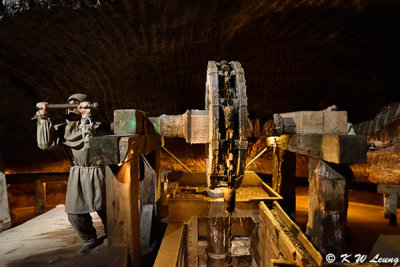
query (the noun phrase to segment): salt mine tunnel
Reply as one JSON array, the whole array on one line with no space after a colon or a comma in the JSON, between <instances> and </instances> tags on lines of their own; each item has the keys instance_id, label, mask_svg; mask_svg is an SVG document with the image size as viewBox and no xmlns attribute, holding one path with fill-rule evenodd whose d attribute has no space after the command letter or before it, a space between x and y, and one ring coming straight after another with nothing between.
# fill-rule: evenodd
<instances>
[{"instance_id":1,"label":"salt mine tunnel","mask_svg":"<svg viewBox=\"0 0 400 267\"><path fill-rule=\"evenodd\" d=\"M396 1L294 1L267 0L261 1L55 1L2 0L0 4L0 224L0 266L193 266L341 266L363 264L370 266L400 265L400 231L397 207L400 194L400 139L399 46L400 4ZM92 128L94 121L102 122L104 133L87 137L78 133L85 154L93 166L83 166L67 157L79 149L64 142L55 149L43 150L38 147L39 132L49 119L55 124L65 122L66 114L85 102L74 97L69 108L53 109L49 104L63 104L75 93L87 94L89 103L99 103L97 108L75 109L80 115L76 132ZM102 183L92 187L102 188L101 208L90 208L84 212L71 211L69 201L90 177L81 176L77 186L74 171L78 168L99 170ZM85 239L73 218L82 218L92 211L91 217L98 236ZM37 110L38 102L48 102L47 110ZM78 193L85 204L89 195Z\"/></svg>"}]
</instances>

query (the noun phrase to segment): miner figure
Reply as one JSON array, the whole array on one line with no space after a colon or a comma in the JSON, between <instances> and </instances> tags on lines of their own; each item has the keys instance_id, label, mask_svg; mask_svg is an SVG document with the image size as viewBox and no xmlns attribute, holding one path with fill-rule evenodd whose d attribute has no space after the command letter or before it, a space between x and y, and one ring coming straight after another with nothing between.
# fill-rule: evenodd
<instances>
[{"instance_id":1,"label":"miner figure","mask_svg":"<svg viewBox=\"0 0 400 267\"><path fill-rule=\"evenodd\" d=\"M47 114L47 102L41 102L37 104L38 112L36 113L37 123L37 142L40 149L47 150L52 149L59 145L62 145L71 162L66 197L65 211L67 212L69 221L83 242L83 245L77 255L88 255L96 246L101 244L104 238L98 238L89 213L96 211L101 219L106 233L107 225L105 199L105 177L101 167L94 164L89 161L89 141L90 137L94 136L100 125L98 122L92 121L90 105L85 94L78 93L70 96L67 101L67 104L78 104L77 108L66 110L66 122L58 125L53 125Z\"/></svg>"}]
</instances>

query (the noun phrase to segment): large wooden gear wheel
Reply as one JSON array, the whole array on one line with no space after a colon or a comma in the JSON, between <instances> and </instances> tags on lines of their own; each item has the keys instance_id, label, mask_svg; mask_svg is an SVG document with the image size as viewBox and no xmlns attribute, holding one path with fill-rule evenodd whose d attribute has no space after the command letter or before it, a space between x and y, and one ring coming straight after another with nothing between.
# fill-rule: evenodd
<instances>
[{"instance_id":1,"label":"large wooden gear wheel","mask_svg":"<svg viewBox=\"0 0 400 267\"><path fill-rule=\"evenodd\" d=\"M244 71L239 62L235 61L228 62L223 60L219 63L213 61L209 61L207 71L205 109L209 111L209 120L210 124L209 131L209 142L206 153L207 153L206 165L208 187L211 189L222 186L233 188L237 188L240 184L243 177L246 163L247 135L247 101Z\"/></svg>"}]
</instances>

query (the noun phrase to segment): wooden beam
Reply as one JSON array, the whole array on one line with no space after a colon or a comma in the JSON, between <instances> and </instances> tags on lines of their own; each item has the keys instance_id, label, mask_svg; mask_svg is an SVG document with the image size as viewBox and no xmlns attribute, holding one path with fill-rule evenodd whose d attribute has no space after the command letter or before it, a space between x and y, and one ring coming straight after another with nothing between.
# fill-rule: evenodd
<instances>
[{"instance_id":1,"label":"wooden beam","mask_svg":"<svg viewBox=\"0 0 400 267\"><path fill-rule=\"evenodd\" d=\"M365 137L350 135L331 135L309 134L305 134L301 135L297 134L292 136L289 145L289 150L293 152L301 154L317 159L323 160L329 162L340 164L365 163L366 159L367 146Z\"/></svg>"},{"instance_id":2,"label":"wooden beam","mask_svg":"<svg viewBox=\"0 0 400 267\"><path fill-rule=\"evenodd\" d=\"M275 213L284 224L289 228L291 233L297 240L301 245L301 246L310 256L318 265L321 265L323 261L323 257L322 256L309 240L307 237L300 228L287 214L282 208L279 204L278 202L274 202L272 207Z\"/></svg>"},{"instance_id":3,"label":"wooden beam","mask_svg":"<svg viewBox=\"0 0 400 267\"><path fill-rule=\"evenodd\" d=\"M347 210L347 197L348 191L347 180L342 173L337 172L334 168L324 161L310 158L309 161L309 192L307 233L314 245L324 254L331 253L338 255L344 252L345 246L345 234Z\"/></svg>"},{"instance_id":4,"label":"wooden beam","mask_svg":"<svg viewBox=\"0 0 400 267\"><path fill-rule=\"evenodd\" d=\"M281 258L280 259L297 264L299 266L319 266L322 264L323 260L321 255L310 242L300 229L287 215L282 209L277 202L274 202L271 209L266 206L264 202L259 203L260 222L258 227L259 249L264 266L269 266L269 260Z\"/></svg>"},{"instance_id":5,"label":"wooden beam","mask_svg":"<svg viewBox=\"0 0 400 267\"><path fill-rule=\"evenodd\" d=\"M36 179L35 182L35 209L36 215L38 215L42 213L45 210L46 206L46 183L45 183L40 179Z\"/></svg>"},{"instance_id":6,"label":"wooden beam","mask_svg":"<svg viewBox=\"0 0 400 267\"><path fill-rule=\"evenodd\" d=\"M139 157L133 157L132 160L125 162L120 166L106 166L107 219L108 239L109 246L127 246L128 250L128 265L135 266L140 266L141 257L140 250L140 222L139 199ZM112 263L115 260L111 259Z\"/></svg>"},{"instance_id":7,"label":"wooden beam","mask_svg":"<svg viewBox=\"0 0 400 267\"><path fill-rule=\"evenodd\" d=\"M161 141L160 136L156 135L106 135L91 138L89 142L90 150L89 156L91 161L97 165L113 165L122 163L130 160L134 157L147 154L161 146Z\"/></svg>"},{"instance_id":8,"label":"wooden beam","mask_svg":"<svg viewBox=\"0 0 400 267\"><path fill-rule=\"evenodd\" d=\"M343 135L347 134L347 111L299 111L297 112L284 113L278 114L274 114L274 122L277 127L278 132L281 134L294 134L336 134Z\"/></svg>"},{"instance_id":9,"label":"wooden beam","mask_svg":"<svg viewBox=\"0 0 400 267\"><path fill-rule=\"evenodd\" d=\"M149 120L147 114L143 111L132 109L125 109L121 110L114 110L114 134L119 135L143 134L154 134L154 129L152 124Z\"/></svg>"},{"instance_id":10,"label":"wooden beam","mask_svg":"<svg viewBox=\"0 0 400 267\"><path fill-rule=\"evenodd\" d=\"M187 239L186 243L187 243L188 264L189 267L198 267L199 256L198 239L199 235L199 231L198 218L196 217L192 217L189 221L187 225Z\"/></svg>"},{"instance_id":11,"label":"wooden beam","mask_svg":"<svg viewBox=\"0 0 400 267\"><path fill-rule=\"evenodd\" d=\"M378 184L377 189L378 193L394 193L400 196L400 185L381 184L380 184Z\"/></svg>"},{"instance_id":12,"label":"wooden beam","mask_svg":"<svg viewBox=\"0 0 400 267\"><path fill-rule=\"evenodd\" d=\"M173 267L180 266L179 261L179 257L181 253L181 246L183 238L184 227L184 223L169 223L166 230L159 250L153 267Z\"/></svg>"},{"instance_id":13,"label":"wooden beam","mask_svg":"<svg viewBox=\"0 0 400 267\"><path fill-rule=\"evenodd\" d=\"M273 164L272 183L272 187L279 195L283 197L281 201L281 205L286 212L295 220L296 205L295 190L296 181L295 183L296 175L296 154L289 151L288 148L288 144L290 140L290 135L280 135L275 143L273 153Z\"/></svg>"},{"instance_id":14,"label":"wooden beam","mask_svg":"<svg viewBox=\"0 0 400 267\"><path fill-rule=\"evenodd\" d=\"M378 184L377 189L378 193L383 193L384 195L384 214L385 218L388 218L389 220L390 225L395 226L397 225L397 208L398 198L400 195L400 185L399 185Z\"/></svg>"}]
</instances>

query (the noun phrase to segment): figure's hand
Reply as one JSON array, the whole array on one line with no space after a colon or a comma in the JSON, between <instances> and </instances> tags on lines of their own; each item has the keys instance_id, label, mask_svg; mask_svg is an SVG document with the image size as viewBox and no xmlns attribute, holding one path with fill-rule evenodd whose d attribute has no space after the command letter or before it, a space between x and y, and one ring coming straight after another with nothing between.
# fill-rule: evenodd
<instances>
[{"instance_id":1,"label":"figure's hand","mask_svg":"<svg viewBox=\"0 0 400 267\"><path fill-rule=\"evenodd\" d=\"M78 105L78 109L81 115L90 114L91 110L90 107L90 103L88 101L84 101L82 102Z\"/></svg>"},{"instance_id":2,"label":"figure's hand","mask_svg":"<svg viewBox=\"0 0 400 267\"><path fill-rule=\"evenodd\" d=\"M337 110L337 106L336 105L332 105L328 107L324 110L329 111L336 111Z\"/></svg>"},{"instance_id":3,"label":"figure's hand","mask_svg":"<svg viewBox=\"0 0 400 267\"><path fill-rule=\"evenodd\" d=\"M40 102L36 104L37 109L38 108L40 115L43 115L47 113L47 104L49 103L45 102Z\"/></svg>"},{"instance_id":4,"label":"figure's hand","mask_svg":"<svg viewBox=\"0 0 400 267\"><path fill-rule=\"evenodd\" d=\"M371 141L370 143L376 148L381 147L383 144L383 142L381 141Z\"/></svg>"}]
</instances>

